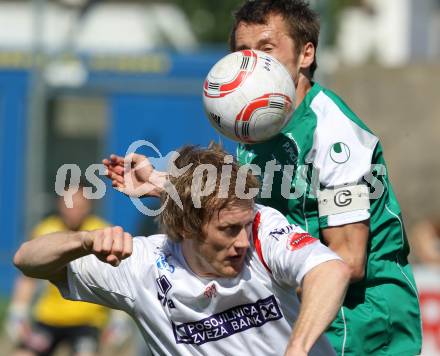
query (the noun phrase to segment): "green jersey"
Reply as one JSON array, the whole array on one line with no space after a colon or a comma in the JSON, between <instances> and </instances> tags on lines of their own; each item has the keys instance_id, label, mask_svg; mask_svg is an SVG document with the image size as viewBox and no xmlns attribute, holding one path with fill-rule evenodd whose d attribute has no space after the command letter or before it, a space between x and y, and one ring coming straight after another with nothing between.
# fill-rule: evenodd
<instances>
[{"instance_id":1,"label":"green jersey","mask_svg":"<svg viewBox=\"0 0 440 356\"><path fill-rule=\"evenodd\" d=\"M261 174L262 186L259 198L259 203L275 208L283 213L290 222L297 224L314 236L322 238L321 229L369 220L370 230L364 280L350 285L344 305L337 318L328 331L328 335L336 350L341 354L359 355L372 353L387 355L395 354L412 355L419 353L421 346L421 327L417 292L407 257L409 250L399 206L389 180L381 146L378 139L338 96L314 82L311 89L296 110L292 118L279 135L263 143L238 146L238 158L241 164L254 164L253 171Z\"/></svg>"}]
</instances>

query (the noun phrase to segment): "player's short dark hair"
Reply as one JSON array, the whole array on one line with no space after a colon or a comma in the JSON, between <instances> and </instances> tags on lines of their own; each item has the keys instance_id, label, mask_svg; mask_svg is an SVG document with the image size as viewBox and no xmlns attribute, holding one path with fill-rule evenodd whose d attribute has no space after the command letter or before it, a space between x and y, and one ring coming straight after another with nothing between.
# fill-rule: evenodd
<instances>
[{"instance_id":1,"label":"player's short dark hair","mask_svg":"<svg viewBox=\"0 0 440 356\"><path fill-rule=\"evenodd\" d=\"M70 189L71 188L78 188L78 190L81 190L88 187L91 187L91 184L86 180L82 177L80 179L78 183L76 184L72 184L70 179L66 177L65 181L64 182L64 189L65 191Z\"/></svg>"},{"instance_id":2,"label":"player's short dark hair","mask_svg":"<svg viewBox=\"0 0 440 356\"><path fill-rule=\"evenodd\" d=\"M269 15L281 15L285 20L289 30L290 37L294 40L296 51L296 55L299 55L302 47L309 42L313 44L316 52L318 45L318 41L320 29L319 18L316 12L312 10L307 2L300 0L246 0L243 4L234 14L234 23L230 35L229 44L232 51L236 51L236 41L235 36L238 25L242 22L252 24L266 24ZM317 68L316 55L315 51L315 58L310 67L310 73L312 77Z\"/></svg>"},{"instance_id":3,"label":"player's short dark hair","mask_svg":"<svg viewBox=\"0 0 440 356\"><path fill-rule=\"evenodd\" d=\"M182 210L173 199L169 199L159 218L161 230L165 232L172 241L179 242L185 237L203 239L202 228L211 218L214 214L225 208L233 206L238 206L246 208L254 205L254 198L240 197L236 196L236 187L238 179L244 179L242 183L245 191L249 192L250 188L259 188L259 181L248 169L242 177L238 171L240 167L237 161L217 144L212 144L207 148L202 148L195 146L186 146L179 150L180 156L174 161L174 165L179 169L192 165L184 173L176 177L170 174L169 181L176 189L183 206ZM200 185L205 189L207 184L207 172L203 171L202 176L197 176L196 169L201 165L212 165L216 170L217 174L214 184L214 189L211 194L200 197L201 207L197 208L194 204L192 188L193 180L196 176L201 178ZM230 167L230 177L226 196L219 195L222 178L222 173L225 166ZM162 207L167 199L167 191L161 193L161 201Z\"/></svg>"}]
</instances>

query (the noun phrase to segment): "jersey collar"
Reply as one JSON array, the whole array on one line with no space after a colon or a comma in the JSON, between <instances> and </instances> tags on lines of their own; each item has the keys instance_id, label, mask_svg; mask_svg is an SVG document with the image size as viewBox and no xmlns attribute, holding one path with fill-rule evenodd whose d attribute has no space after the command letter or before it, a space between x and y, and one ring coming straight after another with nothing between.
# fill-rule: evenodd
<instances>
[{"instance_id":1,"label":"jersey collar","mask_svg":"<svg viewBox=\"0 0 440 356\"><path fill-rule=\"evenodd\" d=\"M306 95L303 100L298 107L294 112L288 124L284 127L282 131L283 133L288 132L291 125L295 120L299 120L310 105L313 100L316 96L322 89L322 88L318 83L314 82L312 82L312 86L308 93Z\"/></svg>"}]
</instances>

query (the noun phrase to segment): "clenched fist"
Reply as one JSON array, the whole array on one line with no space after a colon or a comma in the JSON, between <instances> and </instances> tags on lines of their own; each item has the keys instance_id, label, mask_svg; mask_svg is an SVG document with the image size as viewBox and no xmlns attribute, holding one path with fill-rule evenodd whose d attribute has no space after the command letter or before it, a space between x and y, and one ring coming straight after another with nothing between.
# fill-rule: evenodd
<instances>
[{"instance_id":1,"label":"clenched fist","mask_svg":"<svg viewBox=\"0 0 440 356\"><path fill-rule=\"evenodd\" d=\"M104 262L111 264L113 266L118 266L122 260L130 256L133 250L133 245L132 236L117 225L116 227L108 227L101 229L90 231L85 231L82 235L82 244L84 249L88 252L95 255L99 259Z\"/></svg>"}]
</instances>

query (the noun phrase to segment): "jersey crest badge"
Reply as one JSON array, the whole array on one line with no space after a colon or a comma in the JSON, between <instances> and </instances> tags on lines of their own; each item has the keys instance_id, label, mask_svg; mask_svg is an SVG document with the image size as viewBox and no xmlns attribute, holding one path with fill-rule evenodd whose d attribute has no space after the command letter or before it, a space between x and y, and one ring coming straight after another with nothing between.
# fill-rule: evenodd
<instances>
[{"instance_id":1,"label":"jersey crest badge","mask_svg":"<svg viewBox=\"0 0 440 356\"><path fill-rule=\"evenodd\" d=\"M168 263L168 256L163 253L159 253L159 255L157 259L156 260L156 266L160 269L170 271L168 272L173 273L175 269L174 265Z\"/></svg>"},{"instance_id":2,"label":"jersey crest badge","mask_svg":"<svg viewBox=\"0 0 440 356\"><path fill-rule=\"evenodd\" d=\"M343 142L339 142L334 144L333 144L330 149L330 157L332 161L338 164L342 164L348 161L350 157L350 150L348 146L344 143Z\"/></svg>"},{"instance_id":3,"label":"jersey crest badge","mask_svg":"<svg viewBox=\"0 0 440 356\"><path fill-rule=\"evenodd\" d=\"M319 241L307 233L294 233L288 238L287 243L287 249L292 251L300 249L307 245L308 245L317 241Z\"/></svg>"},{"instance_id":4,"label":"jersey crest badge","mask_svg":"<svg viewBox=\"0 0 440 356\"><path fill-rule=\"evenodd\" d=\"M214 284L210 284L212 285L207 286L205 290L204 295L208 298L215 298L217 296L217 292L216 285Z\"/></svg>"}]
</instances>

